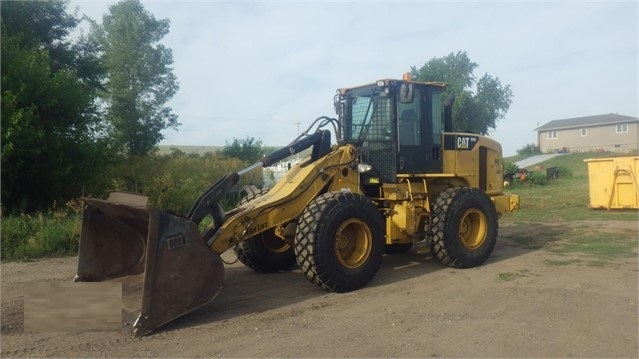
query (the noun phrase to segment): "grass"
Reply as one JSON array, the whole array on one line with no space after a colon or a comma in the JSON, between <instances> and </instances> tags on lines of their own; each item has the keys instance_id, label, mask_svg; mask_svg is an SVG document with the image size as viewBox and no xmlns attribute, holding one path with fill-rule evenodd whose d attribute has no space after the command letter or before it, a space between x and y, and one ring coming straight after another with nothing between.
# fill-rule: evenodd
<instances>
[{"instance_id":1,"label":"grass","mask_svg":"<svg viewBox=\"0 0 639 359\"><path fill-rule=\"evenodd\" d=\"M545 264L555 266L565 266L569 265L576 264L583 262L581 259L576 259L556 260L547 259L543 261Z\"/></svg>"},{"instance_id":2,"label":"grass","mask_svg":"<svg viewBox=\"0 0 639 359\"><path fill-rule=\"evenodd\" d=\"M601 266L628 258L636 258L639 245L638 237L639 233L638 229L632 229L633 221L631 225L617 226L604 226L605 221L579 221L575 222L558 224L521 223L511 227L511 231L515 229L520 229L502 238L508 242L525 249L546 251L557 256L545 260L544 264L559 266L584 263L593 266Z\"/></svg>"},{"instance_id":3,"label":"grass","mask_svg":"<svg viewBox=\"0 0 639 359\"><path fill-rule=\"evenodd\" d=\"M588 166L583 159L613 157L617 154L605 153L577 153L558 156L542 163L546 168L555 166L566 170L571 176L560 176L555 180L551 180L544 186L522 184L508 188L507 192L520 195L520 210L503 216L501 222L519 229L504 238L511 243L526 249L537 250L542 249L557 256L544 261L545 265L558 266L574 265L605 266L620 260L637 257L639 232L636 225L639 221L639 211L635 209L629 210L605 210L588 208L589 200L589 189ZM631 222L622 226L608 225L612 221ZM499 280L512 280L513 275L501 274ZM535 164L527 169L534 170Z\"/></svg>"},{"instance_id":4,"label":"grass","mask_svg":"<svg viewBox=\"0 0 639 359\"><path fill-rule=\"evenodd\" d=\"M73 255L77 253L79 245L81 215L74 213L70 214L60 211L53 211L46 213L39 213L32 215L9 216L2 219L1 254L2 260L29 260L35 258L47 256L62 256Z\"/></svg>"},{"instance_id":5,"label":"grass","mask_svg":"<svg viewBox=\"0 0 639 359\"><path fill-rule=\"evenodd\" d=\"M577 153L557 156L543 163L546 168L554 166L567 169L572 175L568 177L560 175L558 179L549 181L547 186L535 186L519 185L508 188L507 192L520 195L521 203L521 210L505 216L516 222L536 222L553 223L580 220L639 220L639 210L597 210L588 208L589 200L588 165L582 160L590 158L612 157L611 153ZM534 166L528 168L533 171Z\"/></svg>"},{"instance_id":6,"label":"grass","mask_svg":"<svg viewBox=\"0 0 639 359\"><path fill-rule=\"evenodd\" d=\"M524 154L522 155L518 154L516 155L515 155L507 157L504 158L504 161L515 163L525 159L539 154Z\"/></svg>"},{"instance_id":7,"label":"grass","mask_svg":"<svg viewBox=\"0 0 639 359\"><path fill-rule=\"evenodd\" d=\"M543 236L541 240L539 234L521 234L519 233L514 235L509 236L508 239L516 244L521 247L527 249L534 249L532 250L541 249L547 242L549 237Z\"/></svg>"},{"instance_id":8,"label":"grass","mask_svg":"<svg viewBox=\"0 0 639 359\"><path fill-rule=\"evenodd\" d=\"M636 233L634 233L635 237L633 241L632 234L623 232L619 233L603 232L605 233L588 233L584 231L576 236L564 242L556 244L548 249L553 253L563 255L570 255L575 254L602 261L610 261L623 258L636 257L637 247Z\"/></svg>"},{"instance_id":9,"label":"grass","mask_svg":"<svg viewBox=\"0 0 639 359\"><path fill-rule=\"evenodd\" d=\"M527 277L530 275L529 271L524 269L525 270L521 270L514 272L503 272L498 274L498 280L501 281L510 281L518 279L518 278Z\"/></svg>"}]
</instances>

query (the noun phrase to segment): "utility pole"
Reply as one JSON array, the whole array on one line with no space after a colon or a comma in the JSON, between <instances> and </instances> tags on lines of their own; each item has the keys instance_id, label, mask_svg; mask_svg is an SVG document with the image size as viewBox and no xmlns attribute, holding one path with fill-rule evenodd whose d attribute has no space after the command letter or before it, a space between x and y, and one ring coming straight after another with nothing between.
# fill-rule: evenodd
<instances>
[{"instance_id":1,"label":"utility pole","mask_svg":"<svg viewBox=\"0 0 639 359\"><path fill-rule=\"evenodd\" d=\"M299 127L301 123L298 121L294 123L297 127L297 134L299 137L300 132Z\"/></svg>"}]
</instances>

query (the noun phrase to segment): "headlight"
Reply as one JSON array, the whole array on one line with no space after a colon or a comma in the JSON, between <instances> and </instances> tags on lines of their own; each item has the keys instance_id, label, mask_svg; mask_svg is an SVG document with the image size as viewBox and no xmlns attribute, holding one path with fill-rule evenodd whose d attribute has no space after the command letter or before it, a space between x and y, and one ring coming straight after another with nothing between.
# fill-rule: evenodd
<instances>
[{"instance_id":1,"label":"headlight","mask_svg":"<svg viewBox=\"0 0 639 359\"><path fill-rule=\"evenodd\" d=\"M359 163L357 167L358 172L361 173L365 173L371 170L372 168L372 166L367 164Z\"/></svg>"}]
</instances>

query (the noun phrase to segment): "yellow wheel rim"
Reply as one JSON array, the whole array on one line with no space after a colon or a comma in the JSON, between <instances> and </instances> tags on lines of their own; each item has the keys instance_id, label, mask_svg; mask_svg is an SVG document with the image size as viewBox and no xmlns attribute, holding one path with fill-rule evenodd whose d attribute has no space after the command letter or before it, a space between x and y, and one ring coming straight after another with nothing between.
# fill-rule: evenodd
<instances>
[{"instance_id":1,"label":"yellow wheel rim","mask_svg":"<svg viewBox=\"0 0 639 359\"><path fill-rule=\"evenodd\" d=\"M335 241L335 253L338 260L341 265L348 268L356 268L363 264L368 258L371 252L372 240L371 232L367 224L358 219L349 219L342 224L337 231Z\"/></svg>"},{"instance_id":2,"label":"yellow wheel rim","mask_svg":"<svg viewBox=\"0 0 639 359\"><path fill-rule=\"evenodd\" d=\"M467 248L473 250L479 248L485 242L487 234L487 219L483 212L473 208L466 211L463 215L459 225L459 241Z\"/></svg>"},{"instance_id":3,"label":"yellow wheel rim","mask_svg":"<svg viewBox=\"0 0 639 359\"><path fill-rule=\"evenodd\" d=\"M273 235L269 235L265 232L262 236L262 242L265 248L271 252L276 253L282 253L287 251L291 247L286 242Z\"/></svg>"}]
</instances>

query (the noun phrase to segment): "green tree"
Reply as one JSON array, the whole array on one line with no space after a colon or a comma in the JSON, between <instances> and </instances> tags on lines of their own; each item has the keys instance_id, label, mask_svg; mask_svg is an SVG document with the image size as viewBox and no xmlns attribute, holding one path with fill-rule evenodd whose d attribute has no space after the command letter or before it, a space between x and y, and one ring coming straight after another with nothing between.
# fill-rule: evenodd
<instances>
[{"instance_id":1,"label":"green tree","mask_svg":"<svg viewBox=\"0 0 639 359\"><path fill-rule=\"evenodd\" d=\"M166 104L178 90L178 82L170 67L173 62L172 50L159 43L169 31L169 19L158 20L146 10L138 0L125 0L109 7L109 11L104 17L101 25L94 23L92 29L92 35L100 45L108 77L103 98L107 106L107 118L111 128L111 133L119 148L130 155L147 155L164 137L161 131L168 128L176 129L179 125L177 117Z\"/></svg>"},{"instance_id":2,"label":"green tree","mask_svg":"<svg viewBox=\"0 0 639 359\"><path fill-rule=\"evenodd\" d=\"M65 40L71 29L75 28L79 24L79 19L65 12L69 1L56 0L48 2L45 4L34 1L14 2L2 2L1 5L2 26L3 34L14 36L19 35L23 46L41 45L47 49L54 58L67 51L68 44Z\"/></svg>"},{"instance_id":3,"label":"green tree","mask_svg":"<svg viewBox=\"0 0 639 359\"><path fill-rule=\"evenodd\" d=\"M487 134L491 129L495 129L498 120L504 118L512 101L513 95L509 85L502 85L498 78L485 73L478 81L473 73L478 65L470 60L465 52L456 52L442 58L432 58L418 69L414 65L411 69L412 77L418 81L439 81L448 83L444 98L451 93L457 97L453 107L453 130L483 134Z\"/></svg>"},{"instance_id":4,"label":"green tree","mask_svg":"<svg viewBox=\"0 0 639 359\"><path fill-rule=\"evenodd\" d=\"M264 154L264 150L262 146L262 141L251 137L247 137L241 141L235 137L230 145L227 141L225 146L222 151L222 154L230 158L237 158L244 161L251 162L255 162L261 159Z\"/></svg>"},{"instance_id":5,"label":"green tree","mask_svg":"<svg viewBox=\"0 0 639 359\"><path fill-rule=\"evenodd\" d=\"M96 55L84 41L72 43L67 40L68 34L78 23L78 19L66 13L67 1L47 1L17 2L1 2L1 85L2 91L1 132L2 204L9 212L31 211L42 209L80 195L85 191L96 190L94 178L108 154L104 131L100 126L95 97L102 74Z\"/></svg>"}]
</instances>

